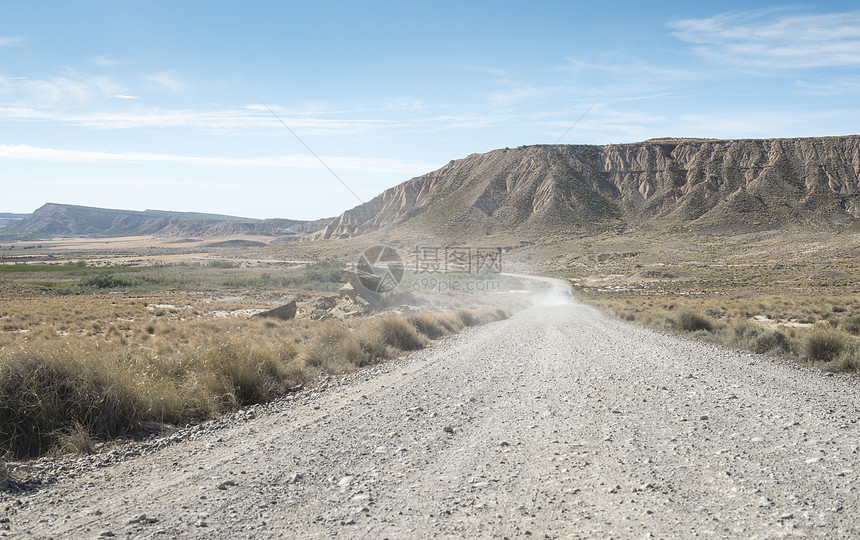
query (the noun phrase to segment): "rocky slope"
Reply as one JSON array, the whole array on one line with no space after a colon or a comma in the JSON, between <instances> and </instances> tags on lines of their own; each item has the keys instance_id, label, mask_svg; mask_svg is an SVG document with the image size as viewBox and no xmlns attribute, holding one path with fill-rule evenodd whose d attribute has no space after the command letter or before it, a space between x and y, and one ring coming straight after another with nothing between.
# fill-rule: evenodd
<instances>
[{"instance_id":1,"label":"rocky slope","mask_svg":"<svg viewBox=\"0 0 860 540\"><path fill-rule=\"evenodd\" d=\"M214 214L171 212L153 210L139 211L117 210L48 203L29 216L6 228L5 233L33 237L58 236L91 236L106 237L148 235L175 237L186 236L209 237L239 235L257 235L297 237L321 229L330 219L311 221L280 219L257 220Z\"/></svg>"},{"instance_id":2,"label":"rocky slope","mask_svg":"<svg viewBox=\"0 0 860 540\"><path fill-rule=\"evenodd\" d=\"M453 161L438 170L390 188L372 200L342 214L313 237L318 238L349 237L395 226L457 236L511 232L520 234L594 230L615 227L712 226L747 228L854 221L860 216L860 136L818 138L747 140L703 140L661 139L632 144L604 145L546 145L497 150Z\"/></svg>"}]
</instances>

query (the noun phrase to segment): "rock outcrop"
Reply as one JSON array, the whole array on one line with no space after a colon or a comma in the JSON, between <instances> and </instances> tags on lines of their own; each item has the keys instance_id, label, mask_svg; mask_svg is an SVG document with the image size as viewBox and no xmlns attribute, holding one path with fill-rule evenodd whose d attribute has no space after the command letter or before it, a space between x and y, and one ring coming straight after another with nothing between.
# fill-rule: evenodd
<instances>
[{"instance_id":1,"label":"rock outcrop","mask_svg":"<svg viewBox=\"0 0 860 540\"><path fill-rule=\"evenodd\" d=\"M497 150L453 161L438 170L390 188L372 200L342 214L311 238L349 237L396 226L457 236L506 232L590 231L614 227L671 226L734 227L775 227L791 223L804 224L843 222L860 219L860 136L797 139L719 140L660 139L639 143L598 146L584 145L546 145Z\"/></svg>"}]
</instances>

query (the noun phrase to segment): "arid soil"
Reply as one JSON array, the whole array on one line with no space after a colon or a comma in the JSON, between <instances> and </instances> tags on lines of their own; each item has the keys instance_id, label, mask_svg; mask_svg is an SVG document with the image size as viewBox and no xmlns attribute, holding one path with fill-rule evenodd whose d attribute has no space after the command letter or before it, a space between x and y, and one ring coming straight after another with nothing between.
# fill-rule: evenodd
<instances>
[{"instance_id":1,"label":"arid soil","mask_svg":"<svg viewBox=\"0 0 860 540\"><path fill-rule=\"evenodd\" d=\"M0 493L7 534L18 537L152 536L202 538L306 538L334 536L372 538L453 537L731 538L812 536L838 538L860 536L858 476L860 469L857 379L815 371L789 363L711 346L612 319L587 306L563 304L535 306L503 321L477 328L397 361L362 372L324 390L292 397L184 432L160 450L141 452L116 464L63 478L46 488L23 494Z\"/></svg>"}]
</instances>

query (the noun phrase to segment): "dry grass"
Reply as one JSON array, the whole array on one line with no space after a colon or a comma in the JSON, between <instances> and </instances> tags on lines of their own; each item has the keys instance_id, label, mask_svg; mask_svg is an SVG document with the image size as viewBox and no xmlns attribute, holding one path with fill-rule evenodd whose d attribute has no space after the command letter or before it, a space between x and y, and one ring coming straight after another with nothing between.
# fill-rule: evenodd
<instances>
[{"instance_id":1,"label":"dry grass","mask_svg":"<svg viewBox=\"0 0 860 540\"><path fill-rule=\"evenodd\" d=\"M698 273L695 279L667 279L655 282L635 283L613 288L605 285L578 288L577 297L602 309L620 318L664 330L684 332L703 340L760 354L770 354L832 370L860 372L860 362L855 351L860 350L860 295L853 281L842 279L845 274L856 271L851 264L838 271L835 262L831 271L837 277L826 282L824 273L814 266L821 280L813 286L781 286L774 283L784 270L781 265L754 265L742 267L693 267ZM675 267L661 266L662 275L691 275L691 265ZM638 276L647 272L630 268L625 271Z\"/></svg>"},{"instance_id":2,"label":"dry grass","mask_svg":"<svg viewBox=\"0 0 860 540\"><path fill-rule=\"evenodd\" d=\"M836 360L843 352L846 346L846 342L841 332L830 329L818 329L805 336L802 342L802 349L805 356L809 361L816 362L830 362Z\"/></svg>"},{"instance_id":3,"label":"dry grass","mask_svg":"<svg viewBox=\"0 0 860 540\"><path fill-rule=\"evenodd\" d=\"M61 340L55 338L20 341L0 351L0 455L35 456L50 451L91 452L96 442L133 430L139 421L151 421L181 424L202 420L249 404L267 401L292 389L312 383L320 374L342 374L419 349L439 338L469 326L500 319L508 314L496 309L476 312L464 310L441 314L423 313L405 316L385 315L349 320L299 320L280 323L258 319L193 319L182 321L164 314L167 320L112 333L101 325L97 331L70 334Z\"/></svg>"}]
</instances>

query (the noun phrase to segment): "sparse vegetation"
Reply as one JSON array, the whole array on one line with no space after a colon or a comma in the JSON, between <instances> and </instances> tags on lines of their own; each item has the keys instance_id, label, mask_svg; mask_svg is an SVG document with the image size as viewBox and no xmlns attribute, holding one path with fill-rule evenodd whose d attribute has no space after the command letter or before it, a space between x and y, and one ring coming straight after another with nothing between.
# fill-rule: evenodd
<instances>
[{"instance_id":1,"label":"sparse vegetation","mask_svg":"<svg viewBox=\"0 0 860 540\"><path fill-rule=\"evenodd\" d=\"M311 383L321 374L342 374L424 347L430 342L460 329L507 316L506 311L493 309L480 311L459 310L446 314L418 313L405 316L384 315L350 320L294 321L280 325L262 319L203 319L184 322L174 319L156 329L152 323L113 333L100 327L86 333L70 335L61 340L43 338L18 342L3 348L0 363L0 455L35 456L50 451L91 452L97 442L133 430L140 420L181 424L198 421L249 404L267 401L289 390Z\"/></svg>"},{"instance_id":2,"label":"sparse vegetation","mask_svg":"<svg viewBox=\"0 0 860 540\"><path fill-rule=\"evenodd\" d=\"M709 332L713 330L713 323L706 317L690 311L683 311L674 320L674 324L678 329L686 332L705 331Z\"/></svg>"},{"instance_id":3,"label":"sparse vegetation","mask_svg":"<svg viewBox=\"0 0 860 540\"><path fill-rule=\"evenodd\" d=\"M830 362L836 360L841 354L845 348L845 340L842 334L834 330L824 329L819 329L808 334L803 341L803 353L808 360L815 362Z\"/></svg>"},{"instance_id":4,"label":"sparse vegetation","mask_svg":"<svg viewBox=\"0 0 860 540\"><path fill-rule=\"evenodd\" d=\"M624 276L614 283L605 278L598 285L580 286L577 293L579 299L595 305L622 319L664 330L684 332L695 338L760 354L769 354L833 370L860 372L856 352L860 347L860 292L856 287L860 274L860 270L850 257L843 259L844 250L839 251L825 262L798 260L790 264L762 261L758 245L745 257L743 248L708 247L708 238L699 238L691 245L685 245L684 260L669 264L671 257L665 245L655 249L665 262L651 267L641 263L625 249L621 255L603 255L599 262L602 275Z\"/></svg>"}]
</instances>

